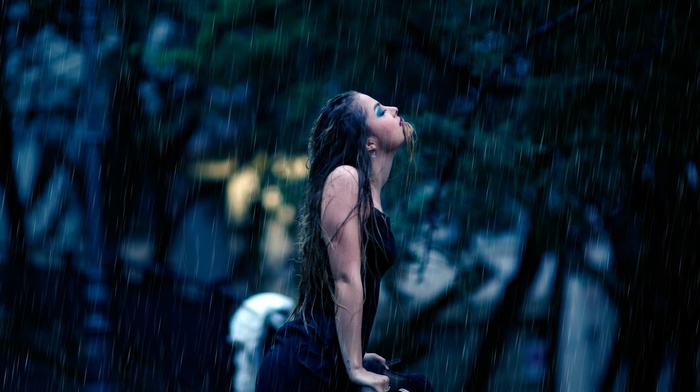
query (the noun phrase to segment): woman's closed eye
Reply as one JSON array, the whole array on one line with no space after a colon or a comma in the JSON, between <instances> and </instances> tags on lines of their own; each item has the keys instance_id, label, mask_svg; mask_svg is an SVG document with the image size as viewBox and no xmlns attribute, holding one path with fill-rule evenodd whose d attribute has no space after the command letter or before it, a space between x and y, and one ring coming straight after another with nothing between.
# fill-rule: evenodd
<instances>
[{"instance_id":1,"label":"woman's closed eye","mask_svg":"<svg viewBox=\"0 0 700 392\"><path fill-rule=\"evenodd\" d=\"M376 114L378 117L382 116L386 112L381 106L377 106L376 109Z\"/></svg>"}]
</instances>

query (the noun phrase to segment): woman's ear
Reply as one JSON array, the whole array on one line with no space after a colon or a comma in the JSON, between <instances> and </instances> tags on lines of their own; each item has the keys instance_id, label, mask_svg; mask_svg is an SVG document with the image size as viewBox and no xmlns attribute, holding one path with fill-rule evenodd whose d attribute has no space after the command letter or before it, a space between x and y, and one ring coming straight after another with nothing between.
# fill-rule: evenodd
<instances>
[{"instance_id":1,"label":"woman's ear","mask_svg":"<svg viewBox=\"0 0 700 392\"><path fill-rule=\"evenodd\" d=\"M366 144L366 149L370 154L376 151L377 147L376 143L371 137L367 139Z\"/></svg>"}]
</instances>

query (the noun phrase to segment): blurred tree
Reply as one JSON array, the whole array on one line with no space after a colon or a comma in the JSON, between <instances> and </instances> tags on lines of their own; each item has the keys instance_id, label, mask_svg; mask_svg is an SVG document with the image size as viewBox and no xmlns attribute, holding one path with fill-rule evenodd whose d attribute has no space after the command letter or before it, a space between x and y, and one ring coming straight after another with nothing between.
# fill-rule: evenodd
<instances>
[{"instance_id":1,"label":"blurred tree","mask_svg":"<svg viewBox=\"0 0 700 392\"><path fill-rule=\"evenodd\" d=\"M106 220L112 249L135 227L155 235L155 261L163 263L187 208L201 195L223 194L223 183L209 184L186 177L192 162L226 160L232 172L254 167L264 186L275 185L292 205L300 196L300 184L271 174L260 158L303 154L308 127L323 101L338 92L354 88L396 105L417 125L421 149L415 174L407 169L408 184L396 180L387 191L396 202L395 226L399 238L424 241L457 267L475 232L485 228L493 234L516 224L503 206L522 205L531 220L519 272L506 288L505 294L472 364L463 389L484 390L500 357L507 334L519 317L524 298L545 252L556 252L560 265L551 316L541 324L548 337L551 366L543 388L555 389L560 299L563 275L581 271L597 278L609 291L620 310L621 330L629 332L617 343L603 387L610 388L623 361L633 361L628 384L632 390L639 382L651 386L659 375L666 349L676 350L677 383L686 382L696 370L697 334L687 327L697 322L697 247L691 244L698 233L697 179L698 147L698 6L692 0L611 2L567 0L562 2L478 0L467 3L451 0L420 2L385 1L321 2L283 0L111 1L102 16L100 37L120 36L120 49L101 60L101 71L114 85L111 138L105 151L107 179ZM582 261L582 248L596 229L590 214L604 215L615 247L615 271L594 271ZM74 2L32 1L32 17L25 26L28 37L46 23L55 24L59 33L77 38L70 11ZM416 315L427 319L471 292L489 276L477 267L466 267L457 284ZM251 231L251 258L258 259L263 227L254 221L234 224ZM457 239L447 245L433 243L433 233L444 226L456 232ZM416 319L398 337L434 327ZM13 204L11 172L4 172L8 204ZM248 204L257 211L249 216L263 222L260 199ZM0 145L11 156L8 132ZM13 229L21 224L21 214L10 218ZM5 105L0 120L10 124ZM688 298L685 307L669 305ZM407 351L426 343L415 340ZM409 366L415 358L405 358L401 366ZM670 321L660 326L656 320L663 316ZM641 346L654 353L641 355ZM632 377L641 370L646 378Z\"/></svg>"}]
</instances>

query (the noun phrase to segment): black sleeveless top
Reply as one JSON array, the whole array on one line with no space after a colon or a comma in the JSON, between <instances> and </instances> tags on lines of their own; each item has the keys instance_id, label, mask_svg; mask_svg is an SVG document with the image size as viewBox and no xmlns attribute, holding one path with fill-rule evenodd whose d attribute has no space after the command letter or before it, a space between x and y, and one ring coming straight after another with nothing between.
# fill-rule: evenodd
<instances>
[{"instance_id":1,"label":"black sleeveless top","mask_svg":"<svg viewBox=\"0 0 700 392\"><path fill-rule=\"evenodd\" d=\"M299 316L285 323L277 332L275 345L277 350L292 350L296 359L324 383L337 382L338 379L346 379L347 375L343 366L335 322L335 306L332 301L323 301L319 306L305 311L306 323ZM395 240L392 231L389 217L378 209L373 209L374 219L367 220L369 236L366 240L366 262L362 271L365 294L362 317L362 353L366 352L370 334L378 306L381 279L390 267L394 264L396 252Z\"/></svg>"}]
</instances>

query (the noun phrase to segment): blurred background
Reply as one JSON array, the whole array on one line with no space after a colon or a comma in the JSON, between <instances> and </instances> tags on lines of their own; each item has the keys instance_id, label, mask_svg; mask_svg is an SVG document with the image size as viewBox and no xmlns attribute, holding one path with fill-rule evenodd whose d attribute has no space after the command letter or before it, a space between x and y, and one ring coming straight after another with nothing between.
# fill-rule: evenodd
<instances>
[{"instance_id":1,"label":"blurred background","mask_svg":"<svg viewBox=\"0 0 700 392\"><path fill-rule=\"evenodd\" d=\"M400 260L385 280L370 350L400 360L393 369L426 373L438 391L679 391L698 390L699 307L700 114L700 4L692 0L563 1L445 0L420 1L168 0L3 0L1 10L0 89L0 384L3 390L165 390L198 391L232 390L235 345L230 342L229 320L244 299L270 291L296 298L296 221L306 176L305 148L311 123L325 101L343 90L358 90L397 107L418 129L416 165L400 153L383 199L397 239Z\"/></svg>"}]
</instances>

